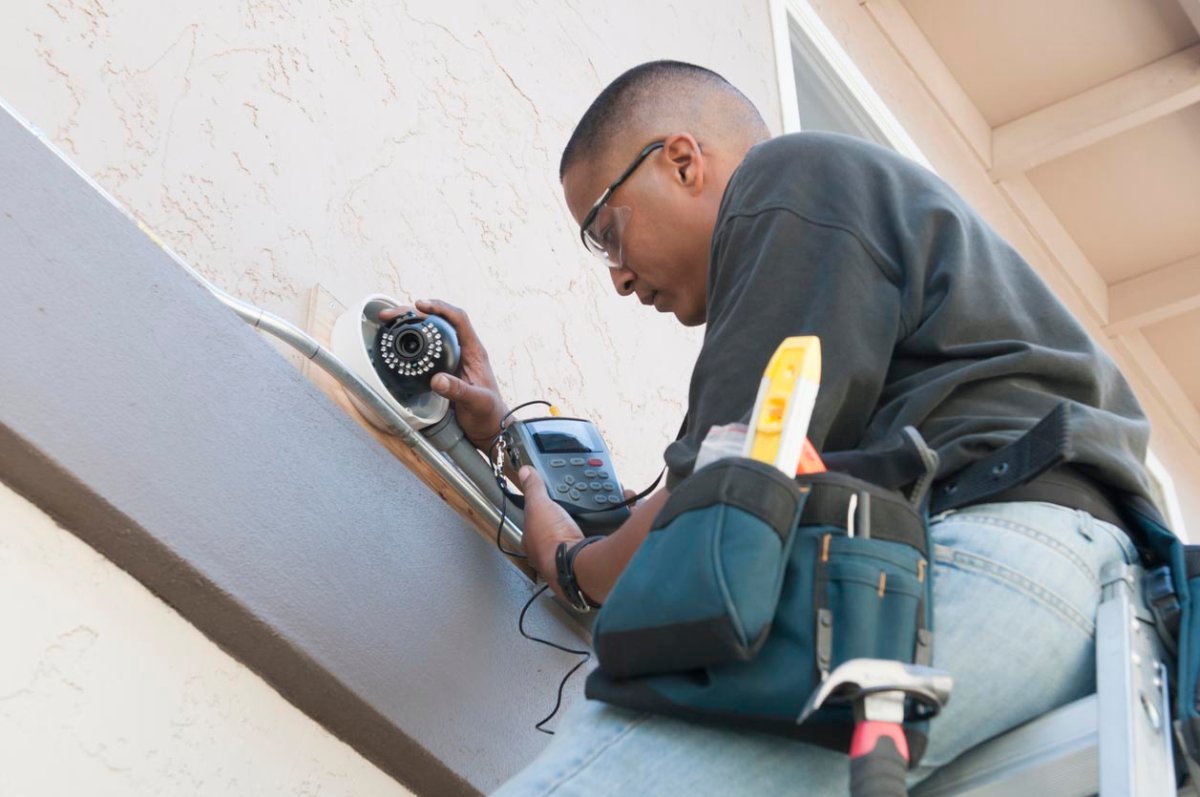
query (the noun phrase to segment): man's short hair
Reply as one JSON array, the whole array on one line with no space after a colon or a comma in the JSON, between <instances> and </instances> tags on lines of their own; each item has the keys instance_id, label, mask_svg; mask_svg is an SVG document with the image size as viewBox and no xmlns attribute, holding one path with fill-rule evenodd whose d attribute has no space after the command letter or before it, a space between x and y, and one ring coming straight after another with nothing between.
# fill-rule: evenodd
<instances>
[{"instance_id":1,"label":"man's short hair","mask_svg":"<svg viewBox=\"0 0 1200 797\"><path fill-rule=\"evenodd\" d=\"M759 112L748 98L718 73L690 63L660 59L637 66L623 73L603 90L584 114L564 149L559 170L560 181L569 168L576 163L603 154L624 128L653 116L674 122L687 122L695 135L704 135L703 127L725 131L746 139L748 145L769 138L769 132ZM721 119L703 119L705 109L712 111L712 103L705 100L716 99Z\"/></svg>"}]
</instances>

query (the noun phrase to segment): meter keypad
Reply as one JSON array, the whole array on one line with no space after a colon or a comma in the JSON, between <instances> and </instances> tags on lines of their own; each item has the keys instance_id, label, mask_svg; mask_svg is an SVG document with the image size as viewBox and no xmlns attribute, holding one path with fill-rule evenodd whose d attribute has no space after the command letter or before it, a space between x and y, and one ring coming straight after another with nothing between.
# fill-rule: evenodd
<instances>
[{"instance_id":1,"label":"meter keypad","mask_svg":"<svg viewBox=\"0 0 1200 797\"><path fill-rule=\"evenodd\" d=\"M558 458L547 461L549 465L557 470L550 480L551 486L560 501L568 501L579 502L585 506L605 505L606 509L609 505L622 503L623 498L617 494L618 486L611 478L610 470L599 469L606 465L605 461L597 457L573 457L568 460ZM587 500L590 492L591 500Z\"/></svg>"},{"instance_id":2,"label":"meter keypad","mask_svg":"<svg viewBox=\"0 0 1200 797\"><path fill-rule=\"evenodd\" d=\"M615 477L610 457L598 432L590 422L579 419L541 418L512 423L504 432L510 463L519 469L524 464L532 465L539 470L553 500L574 517L585 533L606 533L626 516L620 483Z\"/></svg>"}]
</instances>

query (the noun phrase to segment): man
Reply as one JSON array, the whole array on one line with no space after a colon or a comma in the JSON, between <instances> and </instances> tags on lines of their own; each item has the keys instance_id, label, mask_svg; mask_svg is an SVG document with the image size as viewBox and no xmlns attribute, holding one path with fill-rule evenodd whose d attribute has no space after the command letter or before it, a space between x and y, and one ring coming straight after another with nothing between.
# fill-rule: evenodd
<instances>
[{"instance_id":1,"label":"man","mask_svg":"<svg viewBox=\"0 0 1200 797\"><path fill-rule=\"evenodd\" d=\"M709 427L747 419L764 365L783 337L819 335L826 365L809 435L819 451L870 450L907 425L916 426L941 458L939 482L1018 437L1065 399L1071 404L1072 462L1035 483L934 518L935 665L953 673L954 698L933 725L919 777L997 733L1094 691L1094 621L1102 566L1136 556L1107 495L1119 492L1149 495L1142 465L1149 428L1131 392L1116 369L1025 263L948 186L918 165L879 147L842 136L803 134L772 139L752 103L714 72L678 62L655 62L632 69L606 88L585 114L564 152L560 173L565 197L586 246L605 261L617 292L674 315L685 325L708 324L689 391L689 419L684 435L666 450L670 488L687 476ZM543 755L500 791L504 794L845 794L848 769L845 756L788 740L702 726L587 702L570 714ZM453 400L467 435L482 446L495 434L505 410L482 346L463 312L438 301L417 308L446 315L458 328L464 351L463 379L439 376L434 387ZM642 503L614 535L578 551L574 576L585 597L601 604L667 497L665 489ZM550 501L537 475L525 468L519 477L527 499L525 545L532 564L557 591L555 548L582 538L572 519Z\"/></svg>"}]
</instances>

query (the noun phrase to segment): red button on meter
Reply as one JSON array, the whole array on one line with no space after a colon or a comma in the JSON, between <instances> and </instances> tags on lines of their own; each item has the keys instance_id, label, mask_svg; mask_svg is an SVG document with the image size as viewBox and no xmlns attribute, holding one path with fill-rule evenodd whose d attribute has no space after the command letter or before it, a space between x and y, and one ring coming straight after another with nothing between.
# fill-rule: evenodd
<instances>
[{"instance_id":1,"label":"red button on meter","mask_svg":"<svg viewBox=\"0 0 1200 797\"><path fill-rule=\"evenodd\" d=\"M591 466L601 466L604 464L602 459L598 458L589 458L586 463Z\"/></svg>"}]
</instances>

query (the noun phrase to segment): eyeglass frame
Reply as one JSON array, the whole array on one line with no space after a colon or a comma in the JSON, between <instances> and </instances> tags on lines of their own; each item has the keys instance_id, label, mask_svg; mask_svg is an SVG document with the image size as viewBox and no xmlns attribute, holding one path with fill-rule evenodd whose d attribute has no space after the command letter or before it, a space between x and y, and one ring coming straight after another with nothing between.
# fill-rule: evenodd
<instances>
[{"instance_id":1,"label":"eyeglass frame","mask_svg":"<svg viewBox=\"0 0 1200 797\"><path fill-rule=\"evenodd\" d=\"M599 212L605 205L619 186L628 179L641 163L653 152L665 146L665 140L657 140L644 147L630 165L609 185L592 206L580 225L580 240L588 251L598 255L588 243L587 230L594 221Z\"/></svg>"}]
</instances>

